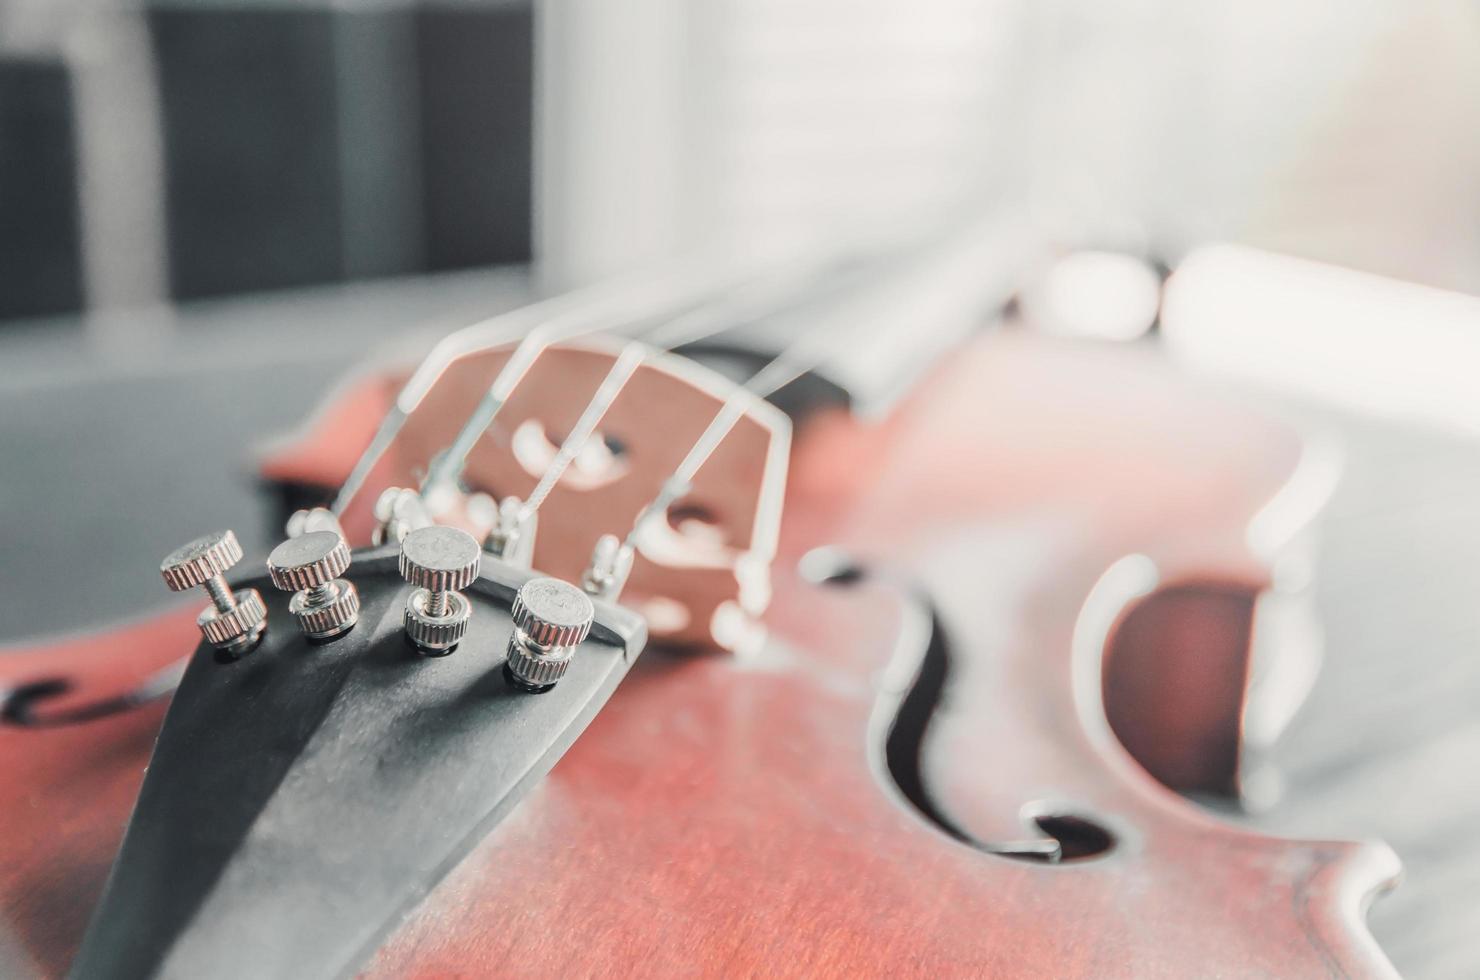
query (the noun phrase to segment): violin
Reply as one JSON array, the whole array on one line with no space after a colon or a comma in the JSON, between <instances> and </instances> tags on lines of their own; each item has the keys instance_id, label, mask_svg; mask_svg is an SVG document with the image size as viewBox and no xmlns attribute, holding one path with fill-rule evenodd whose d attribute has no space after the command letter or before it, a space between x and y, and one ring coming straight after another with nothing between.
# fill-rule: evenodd
<instances>
[{"instance_id":1,"label":"violin","mask_svg":"<svg viewBox=\"0 0 1480 980\"><path fill-rule=\"evenodd\" d=\"M448 338L417 370L376 368L352 379L262 462L263 475L327 505L299 513L265 569L234 565L243 550L228 531L205 535L165 559L166 584L207 593L159 617L9 652L1 660L0 938L5 976L158 977L730 976L1385 977L1395 973L1362 922L1367 903L1397 879L1397 860L1383 844L1276 839L1232 824L1188 799L1241 794L1260 679L1280 669L1272 611L1294 598L1331 473L1292 428L1173 370L1153 348L1055 341L992 323L1006 298L1001 243L973 241L825 275L827 285L675 273L558 299ZM713 344L725 329L752 343Z\"/></svg>"}]
</instances>

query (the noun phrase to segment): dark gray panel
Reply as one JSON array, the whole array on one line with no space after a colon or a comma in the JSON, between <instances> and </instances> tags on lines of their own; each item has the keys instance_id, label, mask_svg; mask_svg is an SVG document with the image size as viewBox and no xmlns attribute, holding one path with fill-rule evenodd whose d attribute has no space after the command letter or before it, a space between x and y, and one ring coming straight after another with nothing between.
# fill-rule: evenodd
<instances>
[{"instance_id":1,"label":"dark gray panel","mask_svg":"<svg viewBox=\"0 0 1480 980\"><path fill-rule=\"evenodd\" d=\"M159 69L167 176L168 228L172 290L177 297L187 298L332 280L342 277L338 132L331 15L325 11L162 8L148 14Z\"/></svg>"},{"instance_id":2,"label":"dark gray panel","mask_svg":"<svg viewBox=\"0 0 1480 980\"><path fill-rule=\"evenodd\" d=\"M422 190L416 19L409 9L372 9L335 13L335 64L339 108L340 176L342 184L342 235L346 278L362 278L413 273L426 269Z\"/></svg>"},{"instance_id":3,"label":"dark gray panel","mask_svg":"<svg viewBox=\"0 0 1480 980\"><path fill-rule=\"evenodd\" d=\"M71 83L67 70L59 60L0 58L0 318L44 315L80 309L83 300L77 171Z\"/></svg>"},{"instance_id":4,"label":"dark gray panel","mask_svg":"<svg viewBox=\"0 0 1480 980\"><path fill-rule=\"evenodd\" d=\"M423 161L428 269L438 270L527 261L531 254L531 175L533 87L533 12L529 5L481 4L434 4L418 11Z\"/></svg>"},{"instance_id":5,"label":"dark gray panel","mask_svg":"<svg viewBox=\"0 0 1480 980\"><path fill-rule=\"evenodd\" d=\"M165 145L172 292L182 299L320 282L527 261L530 254L532 71L532 11L527 5L469 3L410 7L158 3L148 12L159 70Z\"/></svg>"}]
</instances>

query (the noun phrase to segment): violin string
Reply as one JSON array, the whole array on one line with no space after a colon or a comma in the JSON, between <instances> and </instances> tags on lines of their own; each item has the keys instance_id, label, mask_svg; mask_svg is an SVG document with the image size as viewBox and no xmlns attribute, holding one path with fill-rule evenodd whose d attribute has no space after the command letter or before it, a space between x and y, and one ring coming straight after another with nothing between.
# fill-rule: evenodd
<instances>
[{"instance_id":1,"label":"violin string","mask_svg":"<svg viewBox=\"0 0 1480 980\"><path fill-rule=\"evenodd\" d=\"M433 348L404 385L330 506L335 516L342 516L422 400L451 365L464 356L497 348L522 335L522 339L464 423L452 445L429 461L423 492L459 479L468 453L491 424L541 351L553 343L604 330L618 330L653 317L654 310L672 309L707 297L727 286L732 289L780 268L801 269L792 278L811 282L830 266L877 265L900 253L898 247L881 247L849 255L815 250L795 253L789 262L752 263L738 275L733 272L735 264L698 259L679 267L609 281L485 320L451 334ZM714 334L728 327L715 322Z\"/></svg>"},{"instance_id":2,"label":"violin string","mask_svg":"<svg viewBox=\"0 0 1480 980\"><path fill-rule=\"evenodd\" d=\"M746 382L733 390L654 497L639 512L622 543L623 550L635 548L636 538L646 524L691 491L693 480L702 466L713 454L727 435L756 402L769 396L817 366L826 356L825 348L797 357L797 351L816 335L808 335L781 352L756 371Z\"/></svg>"},{"instance_id":3,"label":"violin string","mask_svg":"<svg viewBox=\"0 0 1480 980\"><path fill-rule=\"evenodd\" d=\"M340 517L362 489L369 476L412 414L448 368L460 358L496 347L532 332L544 323L570 321L580 316L593 323L593 329L617 327L628 305L621 302L625 292L651 283L649 275L600 284L497 315L460 329L443 338L426 355L399 392L331 504L332 513Z\"/></svg>"},{"instance_id":4,"label":"violin string","mask_svg":"<svg viewBox=\"0 0 1480 980\"><path fill-rule=\"evenodd\" d=\"M829 267L839 265L837 256L808 256L784 263L773 261L743 271L703 290L688 290L685 295L695 306L675 318L662 321L655 332L671 336L662 342L665 348L693 342L729 330L740 323L736 311L755 305L758 297L761 305L795 301L795 294L813 285ZM559 319L543 323L522 339L481 400L462 426L452 444L429 463L428 472L420 487L424 495L443 487L457 485L469 455L545 348L602 329L605 325L579 321L570 324ZM640 299L630 304L625 321L629 324L652 318L653 308L663 310L685 305L670 298L669 303L643 305ZM693 324L701 325L694 333Z\"/></svg>"},{"instance_id":5,"label":"violin string","mask_svg":"<svg viewBox=\"0 0 1480 980\"><path fill-rule=\"evenodd\" d=\"M818 270L810 269L801 278L795 274L779 276L736 301L713 301L659 326L648 336L625 347L590 400L538 482L520 508L517 519L521 525L533 517L575 458L582 452L600 422L642 363L661 353L706 339L803 303L858 274L870 264L861 262L851 265L839 262L820 288ZM763 366L757 377L766 394L808 369L799 368L786 379L768 387L769 369ZM785 355L778 355L769 366L785 365Z\"/></svg>"},{"instance_id":6,"label":"violin string","mask_svg":"<svg viewBox=\"0 0 1480 980\"><path fill-rule=\"evenodd\" d=\"M820 364L836 351L837 334L853 322L847 318L832 318L820 329L806 330L731 392L671 475L662 484L657 495L640 510L622 543L624 550L634 548L636 539L646 523L691 491L694 476L758 399L766 398ZM627 362L620 358L551 463L518 514L521 524L534 515L573 459L580 453L602 416L642 358ZM892 253L854 264L854 277L844 277L845 285L871 276L874 270L898 258Z\"/></svg>"},{"instance_id":7,"label":"violin string","mask_svg":"<svg viewBox=\"0 0 1480 980\"><path fill-rule=\"evenodd\" d=\"M765 398L819 365L830 355L833 335L856 321L850 316L830 316L823 327L803 334L755 373L747 382L733 391L652 500L638 512L620 547L631 552L643 527L691 491L694 477L756 400ZM992 307L990 269L1001 264L1000 249L1005 237L995 224L969 226L966 233L928 246L913 257L921 261L914 271L905 263L903 280L910 294L964 295L970 298L965 306L958 302L948 304L945 310L958 317L969 309L983 314ZM966 274L977 287L962 293L962 274Z\"/></svg>"},{"instance_id":8,"label":"violin string","mask_svg":"<svg viewBox=\"0 0 1480 980\"><path fill-rule=\"evenodd\" d=\"M451 333L434 346L403 385L332 502L331 511L342 517L420 403L457 360L523 338L503 367L458 434L463 442L474 441L485 430L533 358L545 345L589 333L621 329L665 309L678 307L755 275L760 266L753 264L736 273L733 265L702 258L654 272L639 273L609 280L484 320ZM454 469L454 447L442 455L447 468L436 476L441 481Z\"/></svg>"},{"instance_id":9,"label":"violin string","mask_svg":"<svg viewBox=\"0 0 1480 980\"><path fill-rule=\"evenodd\" d=\"M805 333L760 367L731 393L653 500L641 510L623 545L630 546L644 523L688 492L694 475L758 398L765 398L819 364L831 350L830 334L842 325L833 323L832 330ZM656 353L718 333L731 327L714 328L709 323L699 330L685 329L687 316L667 324L664 346L656 348L643 342L633 342L625 347L519 511L518 520L522 525L534 516L573 460L581 453L605 414L641 364ZM721 319L720 310L711 307L699 311L702 320ZM731 325L756 319L752 316L727 320ZM774 307L753 311L757 316L776 311Z\"/></svg>"},{"instance_id":10,"label":"violin string","mask_svg":"<svg viewBox=\"0 0 1480 980\"><path fill-rule=\"evenodd\" d=\"M546 468L537 484L520 507L517 520L520 525L526 524L534 515L574 458L581 451L610 406L638 368L648 358L648 350L645 345L634 342L624 347L606 376L583 410L577 422L563 441L556 455Z\"/></svg>"},{"instance_id":11,"label":"violin string","mask_svg":"<svg viewBox=\"0 0 1480 980\"><path fill-rule=\"evenodd\" d=\"M501 410L540 355L550 345L600 330L641 321L655 309L664 309L683 302L689 297L689 290L680 285L677 290L662 280L635 289L620 299L615 310L600 311L594 316L582 306L542 321L520 340L448 447L429 461L427 473L420 486L423 495L438 487L455 485L460 478L468 455Z\"/></svg>"},{"instance_id":12,"label":"violin string","mask_svg":"<svg viewBox=\"0 0 1480 980\"><path fill-rule=\"evenodd\" d=\"M575 458L580 454L602 418L641 364L650 357L730 331L776 311L805 301L806 297L831 287L854 271L854 264L835 256L789 263L779 270L772 268L705 299L678 315L662 319L619 353L608 373L584 407L583 412L519 511L518 519L522 522L532 517ZM542 336L511 379L501 373L494 386L500 389L482 411L470 416L454 445L445 453L437 476L430 475L423 485L424 493L459 477L467 455L527 373L538 355L561 338Z\"/></svg>"}]
</instances>

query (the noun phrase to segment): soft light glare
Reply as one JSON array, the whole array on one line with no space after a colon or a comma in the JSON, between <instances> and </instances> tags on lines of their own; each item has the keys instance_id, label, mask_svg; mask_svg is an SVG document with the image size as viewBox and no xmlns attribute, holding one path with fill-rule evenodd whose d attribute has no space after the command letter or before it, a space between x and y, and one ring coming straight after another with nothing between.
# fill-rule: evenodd
<instances>
[{"instance_id":1,"label":"soft light glare","mask_svg":"<svg viewBox=\"0 0 1480 980\"><path fill-rule=\"evenodd\" d=\"M1120 341L1134 340L1144 335L1156 320L1160 302L1161 281L1157 272L1142 260L1126 254L1102 251L1080 251L1068 255L1056 262L1038 284L1024 296L1023 303L1029 320L1035 327L1056 335Z\"/></svg>"},{"instance_id":2,"label":"soft light glare","mask_svg":"<svg viewBox=\"0 0 1480 980\"><path fill-rule=\"evenodd\" d=\"M1169 281L1162 316L1164 335L1172 354L1196 366L1246 377L1379 416L1423 423L1480 435L1480 299L1240 246L1218 245L1192 252Z\"/></svg>"}]
</instances>

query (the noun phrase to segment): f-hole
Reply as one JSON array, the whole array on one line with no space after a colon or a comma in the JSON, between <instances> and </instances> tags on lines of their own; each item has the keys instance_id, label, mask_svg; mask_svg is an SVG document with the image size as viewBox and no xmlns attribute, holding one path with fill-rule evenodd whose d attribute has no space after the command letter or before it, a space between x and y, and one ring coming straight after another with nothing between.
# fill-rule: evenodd
<instances>
[{"instance_id":1,"label":"f-hole","mask_svg":"<svg viewBox=\"0 0 1480 980\"><path fill-rule=\"evenodd\" d=\"M25 728L49 728L80 724L137 709L172 694L179 683L189 658L185 657L152 674L136 686L116 695L55 707L51 703L73 692L75 685L70 679L59 677L45 678L23 684L10 690L0 690L0 724Z\"/></svg>"},{"instance_id":2,"label":"f-hole","mask_svg":"<svg viewBox=\"0 0 1480 980\"><path fill-rule=\"evenodd\" d=\"M888 774L903 797L924 819L955 840L988 854L1032 863L1065 864L1097 858L1110 852L1116 845L1116 835L1091 816L1040 802L1030 803L1022 809L1029 828L1042 834L1042 838L999 842L978 840L946 813L932 797L926 785L922 757L930 722L947 686L950 674L951 656L943 621L929 598L912 589L907 596L927 614L929 629L911 684L899 702L885 738L883 755ZM806 580L833 587L854 587L869 577L865 568L834 549L818 549L804 557L800 569Z\"/></svg>"},{"instance_id":3,"label":"f-hole","mask_svg":"<svg viewBox=\"0 0 1480 980\"><path fill-rule=\"evenodd\" d=\"M1086 817L1064 813L1045 813L1033 818L1033 822L1042 832L1060 843L1058 862L1062 863L1100 856L1114 848L1115 839L1109 831L1098 823Z\"/></svg>"}]
</instances>

